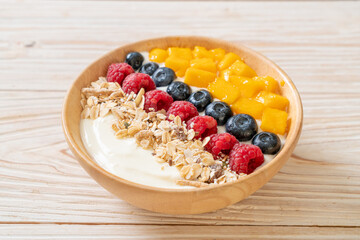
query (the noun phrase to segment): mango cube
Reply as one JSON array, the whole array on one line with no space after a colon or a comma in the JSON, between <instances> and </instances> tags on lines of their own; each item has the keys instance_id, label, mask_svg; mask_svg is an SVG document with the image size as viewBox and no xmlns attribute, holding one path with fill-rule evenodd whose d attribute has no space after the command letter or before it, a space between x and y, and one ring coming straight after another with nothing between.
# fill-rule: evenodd
<instances>
[{"instance_id":1,"label":"mango cube","mask_svg":"<svg viewBox=\"0 0 360 240\"><path fill-rule=\"evenodd\" d=\"M284 111L279 110L277 109L269 108L265 108L265 109L262 116L262 120L260 128L264 131L272 132L272 133L284 135L285 134L287 126L287 122L288 114Z\"/></svg>"},{"instance_id":2,"label":"mango cube","mask_svg":"<svg viewBox=\"0 0 360 240\"><path fill-rule=\"evenodd\" d=\"M218 98L218 99L227 103L230 104L234 103L240 96L240 92L238 87L227 81L221 78L217 78L215 81L210 83L207 88L214 98Z\"/></svg>"},{"instance_id":3,"label":"mango cube","mask_svg":"<svg viewBox=\"0 0 360 240\"><path fill-rule=\"evenodd\" d=\"M218 64L218 70L221 71L231 66L235 61L240 60L241 62L241 58L237 55L234 53L230 52L229 54L228 52Z\"/></svg>"},{"instance_id":4,"label":"mango cube","mask_svg":"<svg viewBox=\"0 0 360 240\"><path fill-rule=\"evenodd\" d=\"M168 53L169 57L171 57L183 59L190 61L193 57L193 56L192 52L190 48L189 48L171 47L169 48L168 49Z\"/></svg>"},{"instance_id":5,"label":"mango cube","mask_svg":"<svg viewBox=\"0 0 360 240\"><path fill-rule=\"evenodd\" d=\"M285 111L287 108L289 104L289 100L287 98L277 94L269 92L263 91L262 91L256 96L256 100L262 103L267 107L273 108Z\"/></svg>"},{"instance_id":6,"label":"mango cube","mask_svg":"<svg viewBox=\"0 0 360 240\"><path fill-rule=\"evenodd\" d=\"M191 67L189 68L188 68L185 74L185 77L184 82L189 85L197 87L201 87L204 88L208 86L209 84L210 83L214 81L216 77L216 74L211 72L198 69Z\"/></svg>"},{"instance_id":7,"label":"mango cube","mask_svg":"<svg viewBox=\"0 0 360 240\"><path fill-rule=\"evenodd\" d=\"M194 68L215 73L217 72L217 70L215 62L210 58L202 58L198 59L194 59L190 61L190 66Z\"/></svg>"},{"instance_id":8,"label":"mango cube","mask_svg":"<svg viewBox=\"0 0 360 240\"><path fill-rule=\"evenodd\" d=\"M231 106L233 110L236 114L243 113L247 114L255 118L256 119L261 119L263 112L264 108L264 104L261 103L254 100L249 99L245 98L241 98L238 100Z\"/></svg>"},{"instance_id":9,"label":"mango cube","mask_svg":"<svg viewBox=\"0 0 360 240\"><path fill-rule=\"evenodd\" d=\"M231 71L231 75L233 75L249 77L251 78L252 77L257 76L256 72L249 66L242 61L240 60L236 60L229 68Z\"/></svg>"},{"instance_id":10,"label":"mango cube","mask_svg":"<svg viewBox=\"0 0 360 240\"><path fill-rule=\"evenodd\" d=\"M257 95L263 88L263 83L258 81L256 81L250 78L243 77L239 77L237 80L235 76L231 76L230 79L231 82L236 85L239 86L241 92L241 96L245 98L251 98L257 96ZM238 82L237 84L235 83Z\"/></svg>"},{"instance_id":11,"label":"mango cube","mask_svg":"<svg viewBox=\"0 0 360 240\"><path fill-rule=\"evenodd\" d=\"M211 52L213 55L213 57L216 63L218 63L224 58L225 54L225 50L221 48L215 48L217 49L213 49L208 52Z\"/></svg>"},{"instance_id":12,"label":"mango cube","mask_svg":"<svg viewBox=\"0 0 360 240\"><path fill-rule=\"evenodd\" d=\"M254 80L258 81L263 82L264 86L264 90L275 93L279 93L279 83L273 78L269 76L266 76L262 77L254 77Z\"/></svg>"},{"instance_id":13,"label":"mango cube","mask_svg":"<svg viewBox=\"0 0 360 240\"><path fill-rule=\"evenodd\" d=\"M182 77L184 76L186 71L189 66L189 62L188 60L174 57L168 57L165 62L165 66L172 69L178 77Z\"/></svg>"},{"instance_id":14,"label":"mango cube","mask_svg":"<svg viewBox=\"0 0 360 240\"><path fill-rule=\"evenodd\" d=\"M231 75L231 71L230 69L227 69L220 71L219 77L227 81L229 81Z\"/></svg>"},{"instance_id":15,"label":"mango cube","mask_svg":"<svg viewBox=\"0 0 360 240\"><path fill-rule=\"evenodd\" d=\"M165 61L168 56L168 54L166 50L158 48L154 48L156 49L152 49L149 53L149 60L154 62L161 63Z\"/></svg>"},{"instance_id":16,"label":"mango cube","mask_svg":"<svg viewBox=\"0 0 360 240\"><path fill-rule=\"evenodd\" d=\"M214 57L212 53L207 50L206 48L198 46L195 46L193 52L193 57L196 58L208 58L213 59L213 57Z\"/></svg>"}]
</instances>

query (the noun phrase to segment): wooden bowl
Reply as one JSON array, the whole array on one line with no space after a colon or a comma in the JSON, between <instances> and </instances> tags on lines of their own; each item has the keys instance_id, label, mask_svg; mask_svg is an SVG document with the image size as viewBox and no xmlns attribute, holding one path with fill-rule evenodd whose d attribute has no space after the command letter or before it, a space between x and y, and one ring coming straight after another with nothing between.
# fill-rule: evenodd
<instances>
[{"instance_id":1,"label":"wooden bowl","mask_svg":"<svg viewBox=\"0 0 360 240\"><path fill-rule=\"evenodd\" d=\"M293 151L300 136L303 116L301 99L297 90L290 78L274 63L262 55L244 46L204 37L182 36L178 37L166 37L141 41L123 46L114 50L97 60L84 70L71 86L64 101L62 116L62 124L66 139L71 150L83 168L102 186L110 192L123 199L131 204L141 208L156 212L171 214L197 214L216 210L235 203L247 197L260 188L274 176L285 163ZM196 189L166 189L147 186L131 182L114 175L101 168L87 153L82 142L79 129L81 108L80 103L80 91L101 76L106 76L107 69L110 64L116 62L123 62L127 53L133 51L148 51L154 48L167 48L172 46L187 47L191 48L197 45L202 46L208 49L217 48L222 48L229 52L233 52L237 54L261 76L268 75L285 82L282 93L290 100L289 114L290 120L290 126L286 141L282 149L272 161L253 173L242 178L235 182Z\"/></svg>"}]
</instances>

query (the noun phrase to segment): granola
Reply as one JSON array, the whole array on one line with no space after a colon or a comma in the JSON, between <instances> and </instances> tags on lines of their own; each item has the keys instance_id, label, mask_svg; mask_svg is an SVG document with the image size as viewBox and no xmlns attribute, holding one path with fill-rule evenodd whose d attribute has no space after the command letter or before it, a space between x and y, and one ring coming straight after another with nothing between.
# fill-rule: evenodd
<instances>
[{"instance_id":1,"label":"granola","mask_svg":"<svg viewBox=\"0 0 360 240\"><path fill-rule=\"evenodd\" d=\"M165 111L151 112L147 113L144 109L144 89L141 89L138 94L125 94L118 83L114 82L107 82L105 78L101 77L96 81L92 82L90 86L82 89L80 102L83 109L81 114L81 118L95 119L99 117L103 117L110 113L115 116L116 121L112 126L114 133L117 138L121 138L134 137L138 146L151 150L156 161L160 163L166 163L177 168L182 179L177 181L178 185L201 187L235 181L244 174L237 174L229 169L226 158L215 160L212 155L203 148L210 141L208 136L203 141L194 139L195 133L193 129L187 130L186 124L177 116L170 115L169 120L167 120Z\"/></svg>"}]
</instances>

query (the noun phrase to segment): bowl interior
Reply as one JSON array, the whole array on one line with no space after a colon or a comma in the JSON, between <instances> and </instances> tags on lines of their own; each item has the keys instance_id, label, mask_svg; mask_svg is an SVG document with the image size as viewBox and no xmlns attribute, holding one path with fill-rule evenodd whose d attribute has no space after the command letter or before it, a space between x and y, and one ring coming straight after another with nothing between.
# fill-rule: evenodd
<instances>
[{"instance_id":1,"label":"bowl interior","mask_svg":"<svg viewBox=\"0 0 360 240\"><path fill-rule=\"evenodd\" d=\"M166 37L141 41L118 48L114 50L97 60L84 70L72 85L67 94L64 104L62 116L65 135L71 149L77 157L81 159L91 166L90 171L99 171L111 178L121 182L146 189L153 188L130 182L119 177L113 175L103 169L93 161L86 151L81 139L79 126L81 109L80 103L81 95L80 93L82 88L88 86L92 81L96 81L100 76L106 76L107 68L111 63L119 62L123 62L127 53L133 51L148 51L154 48L165 48L173 46L186 47L202 46L208 49L218 48L222 48L229 52L234 52L244 59L245 62L256 71L259 76L269 75L279 81L284 81L285 85L282 89L282 94L288 98L290 102L289 111L290 125L285 144L279 154L269 163L265 166L249 176L255 177L257 173L266 171L280 159L288 151L292 151L292 145L295 145L299 137L302 123L302 107L299 95L294 85L288 76L274 63L262 55L244 46L231 44L226 42L214 39L201 37ZM192 191L205 190L199 189L173 190L176 191ZM171 191L171 190L158 188L159 191ZM284 160L280 166L286 162ZM277 171L280 167L277 166ZM237 180L242 182L242 179Z\"/></svg>"}]
</instances>

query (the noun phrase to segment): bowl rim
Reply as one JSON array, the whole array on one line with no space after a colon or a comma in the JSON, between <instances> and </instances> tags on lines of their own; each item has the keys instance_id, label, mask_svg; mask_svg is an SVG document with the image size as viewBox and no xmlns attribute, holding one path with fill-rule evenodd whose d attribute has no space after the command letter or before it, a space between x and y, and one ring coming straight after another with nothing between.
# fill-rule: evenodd
<instances>
[{"instance_id":1,"label":"bowl rim","mask_svg":"<svg viewBox=\"0 0 360 240\"><path fill-rule=\"evenodd\" d=\"M147 39L122 45L108 52L95 60L82 71L72 83L67 92L63 102L61 117L62 126L66 140L74 154L76 155L90 165L92 169L113 180L130 186L146 190L168 193L175 193L199 192L208 191L231 185L239 184L250 178L255 178L270 168L289 151L292 145L296 143L300 135L303 121L303 107L299 92L289 76L274 62L262 54L240 43L234 43L214 38L198 36L167 36ZM209 41L222 45L227 45L233 48L242 49L249 53L266 62L269 66L277 71L286 84L288 84L296 102L297 102L296 113L293 118L291 124L294 124L293 130L293 134L286 136L286 142L277 155L267 164L251 174L244 176L235 181L222 184L214 184L206 187L198 188L164 188L145 185L127 180L116 175L104 169L91 158L83 154L81 150L70 133L66 114L71 90L87 69L97 64L102 59L123 48L131 47L131 45L145 43L151 41L165 40L170 38L183 39L188 39L195 38L201 40Z\"/></svg>"}]
</instances>

